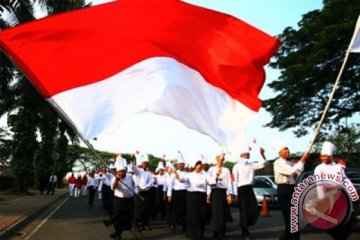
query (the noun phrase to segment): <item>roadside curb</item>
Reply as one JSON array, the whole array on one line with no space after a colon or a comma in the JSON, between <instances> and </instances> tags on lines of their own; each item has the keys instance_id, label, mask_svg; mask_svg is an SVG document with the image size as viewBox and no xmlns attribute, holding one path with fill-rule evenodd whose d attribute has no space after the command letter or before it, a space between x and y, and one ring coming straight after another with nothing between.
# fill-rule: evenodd
<instances>
[{"instance_id":1,"label":"roadside curb","mask_svg":"<svg viewBox=\"0 0 360 240\"><path fill-rule=\"evenodd\" d=\"M63 199L67 197L68 193L63 193L65 194L60 195L53 200L39 208L34 209L26 214L27 215L20 218L10 225L8 226L0 232L0 240L4 240L8 239L12 236L16 235L16 234L20 229L24 227L35 217L42 212L46 210L52 206L53 205L59 202Z\"/></svg>"}]
</instances>

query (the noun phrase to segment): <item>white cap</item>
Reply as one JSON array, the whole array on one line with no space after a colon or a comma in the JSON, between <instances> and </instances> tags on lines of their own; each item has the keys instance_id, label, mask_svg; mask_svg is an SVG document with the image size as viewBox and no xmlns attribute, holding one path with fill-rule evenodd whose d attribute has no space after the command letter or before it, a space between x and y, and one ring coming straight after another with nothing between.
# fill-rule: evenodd
<instances>
[{"instance_id":1,"label":"white cap","mask_svg":"<svg viewBox=\"0 0 360 240\"><path fill-rule=\"evenodd\" d=\"M126 168L127 164L126 159L122 158L121 154L119 154L116 158L114 165L115 168L119 167L117 166L121 166L125 168Z\"/></svg>"},{"instance_id":2,"label":"white cap","mask_svg":"<svg viewBox=\"0 0 360 240\"><path fill-rule=\"evenodd\" d=\"M321 155L324 155L333 156L333 151L334 153L335 148L334 144L330 143L332 142L326 141L325 141L322 146L321 153Z\"/></svg>"},{"instance_id":3,"label":"white cap","mask_svg":"<svg viewBox=\"0 0 360 240\"><path fill-rule=\"evenodd\" d=\"M126 160L124 159L122 160L116 161L115 165L116 171L125 170L126 168Z\"/></svg>"},{"instance_id":4,"label":"white cap","mask_svg":"<svg viewBox=\"0 0 360 240\"><path fill-rule=\"evenodd\" d=\"M196 162L200 160L196 160L198 159L193 155L190 155L187 159L187 163L188 167L194 168Z\"/></svg>"},{"instance_id":5,"label":"white cap","mask_svg":"<svg viewBox=\"0 0 360 240\"><path fill-rule=\"evenodd\" d=\"M149 160L148 153L147 155L146 153L142 155L141 158L141 163L144 162L149 162Z\"/></svg>"},{"instance_id":6,"label":"white cap","mask_svg":"<svg viewBox=\"0 0 360 240\"><path fill-rule=\"evenodd\" d=\"M117 162L124 161L125 160L126 161L122 156L121 154L118 154L115 160L115 166Z\"/></svg>"},{"instance_id":7,"label":"white cap","mask_svg":"<svg viewBox=\"0 0 360 240\"><path fill-rule=\"evenodd\" d=\"M137 152L135 156L136 158L136 165L138 166L142 164L144 162L149 162L149 159L148 154L144 153L145 154L140 154Z\"/></svg>"},{"instance_id":8,"label":"white cap","mask_svg":"<svg viewBox=\"0 0 360 240\"><path fill-rule=\"evenodd\" d=\"M156 172L157 172L161 169L165 170L163 169L165 169L164 165L162 161L160 161L159 160L158 165L155 171Z\"/></svg>"},{"instance_id":9,"label":"white cap","mask_svg":"<svg viewBox=\"0 0 360 240\"><path fill-rule=\"evenodd\" d=\"M134 171L132 167L131 167L127 169L127 172L130 173L134 173Z\"/></svg>"},{"instance_id":10,"label":"white cap","mask_svg":"<svg viewBox=\"0 0 360 240\"><path fill-rule=\"evenodd\" d=\"M247 144L245 143L241 145L240 150L240 154L246 153L250 153L251 149L251 147Z\"/></svg>"},{"instance_id":11,"label":"white cap","mask_svg":"<svg viewBox=\"0 0 360 240\"><path fill-rule=\"evenodd\" d=\"M199 159L201 160L203 164L209 164L209 160L208 159L205 155L201 154Z\"/></svg>"},{"instance_id":12,"label":"white cap","mask_svg":"<svg viewBox=\"0 0 360 240\"><path fill-rule=\"evenodd\" d=\"M177 163L184 163L185 165L185 160L183 155L179 150L178 153Z\"/></svg>"},{"instance_id":13,"label":"white cap","mask_svg":"<svg viewBox=\"0 0 360 240\"><path fill-rule=\"evenodd\" d=\"M169 161L166 162L166 167L171 168L173 170L175 170L175 168L173 164Z\"/></svg>"},{"instance_id":14,"label":"white cap","mask_svg":"<svg viewBox=\"0 0 360 240\"><path fill-rule=\"evenodd\" d=\"M288 146L284 144L286 143L284 143L279 139L274 139L272 142L272 146L278 154L283 148L287 147Z\"/></svg>"},{"instance_id":15,"label":"white cap","mask_svg":"<svg viewBox=\"0 0 360 240\"><path fill-rule=\"evenodd\" d=\"M137 151L135 154L136 163L135 161L136 166L139 166L141 163L141 156L139 152Z\"/></svg>"}]
</instances>

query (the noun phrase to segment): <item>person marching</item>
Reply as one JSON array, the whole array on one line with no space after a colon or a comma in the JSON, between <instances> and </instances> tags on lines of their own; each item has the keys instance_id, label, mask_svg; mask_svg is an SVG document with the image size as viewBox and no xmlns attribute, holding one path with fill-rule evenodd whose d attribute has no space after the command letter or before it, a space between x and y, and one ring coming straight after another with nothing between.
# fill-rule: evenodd
<instances>
[{"instance_id":1,"label":"person marching","mask_svg":"<svg viewBox=\"0 0 360 240\"><path fill-rule=\"evenodd\" d=\"M89 206L92 207L95 196L97 185L97 181L95 177L95 171L91 171L89 174L88 180L87 183L87 187L89 194Z\"/></svg>"},{"instance_id":2,"label":"person marching","mask_svg":"<svg viewBox=\"0 0 360 240\"><path fill-rule=\"evenodd\" d=\"M171 202L170 227L170 231L175 231L177 222L181 223L183 232L185 232L186 222L186 218L187 206L186 202L187 196L188 183L184 182L180 182L175 176L175 174L172 174L169 185L167 191L168 201ZM177 168L176 172L181 178L185 178L188 173L184 171L185 165L185 160L181 152L179 152L177 162L176 164Z\"/></svg>"},{"instance_id":3,"label":"person marching","mask_svg":"<svg viewBox=\"0 0 360 240\"><path fill-rule=\"evenodd\" d=\"M56 174L53 173L50 177L49 180L49 184L48 188L47 195L51 192L51 195L53 195L55 190L56 185L58 180Z\"/></svg>"},{"instance_id":4,"label":"person marching","mask_svg":"<svg viewBox=\"0 0 360 240\"><path fill-rule=\"evenodd\" d=\"M196 160L191 162L189 167L194 169L192 172L185 175L179 175L177 171L175 174L177 179L181 182L186 182L188 185L187 200L187 216L185 236L190 239L199 240L204 238L205 225L207 220L207 215L206 202L210 199L209 195L211 191L209 184L210 183L210 179L208 175L202 168L202 164L201 160Z\"/></svg>"},{"instance_id":5,"label":"person marching","mask_svg":"<svg viewBox=\"0 0 360 240\"><path fill-rule=\"evenodd\" d=\"M154 215L153 218L155 219L158 213L162 214L161 215L161 219L165 219L166 207L165 202L166 182L165 168L162 161L159 161L158 166L155 171L156 175L154 177L156 186L155 201Z\"/></svg>"},{"instance_id":6,"label":"person marching","mask_svg":"<svg viewBox=\"0 0 360 240\"><path fill-rule=\"evenodd\" d=\"M113 207L113 202L114 192L111 188L111 184L114 177L115 177L113 173L111 172L116 172L115 164L111 164L113 165L109 165L109 170L106 171L104 177L105 175L105 179L103 187L103 206L110 216L111 216Z\"/></svg>"},{"instance_id":7,"label":"person marching","mask_svg":"<svg viewBox=\"0 0 360 240\"><path fill-rule=\"evenodd\" d=\"M322 146L320 157L322 163L315 167L314 175L326 174L330 175L331 174L335 176L336 179L337 175L342 181L345 179L349 180L346 175L344 170L344 166L345 165L333 162L333 155L335 147L331 142L325 141ZM338 240L346 240L351 233L352 221L352 216L346 221L341 223L335 227L328 230L327 232L331 235L333 239ZM317 187L318 199L324 199L325 197L324 189L320 186Z\"/></svg>"},{"instance_id":8,"label":"person marching","mask_svg":"<svg viewBox=\"0 0 360 240\"><path fill-rule=\"evenodd\" d=\"M87 176L85 173L82 177L82 183L81 194L82 196L86 196L87 192Z\"/></svg>"},{"instance_id":9,"label":"person marching","mask_svg":"<svg viewBox=\"0 0 360 240\"><path fill-rule=\"evenodd\" d=\"M295 183L294 175L302 172L304 168L304 164L307 159L309 155L309 152L305 152L301 158L296 164L290 160L290 152L288 147L278 139L273 142L273 146L277 152L279 157L274 163L274 170L275 182L277 185L277 196L278 200L285 224L285 228L284 233L280 238L280 240L299 240L299 232L293 233L290 232L290 215L291 201L292 195L294 191Z\"/></svg>"},{"instance_id":10,"label":"person marching","mask_svg":"<svg viewBox=\"0 0 360 240\"><path fill-rule=\"evenodd\" d=\"M122 239L121 236L122 232L126 230L131 230L133 220L134 204L134 195L137 191L137 189L132 175L126 173L126 169L124 161L116 161L116 176L112 180L111 187L114 192L113 206L114 226L114 230L116 231L109 236L115 239Z\"/></svg>"},{"instance_id":11,"label":"person marching","mask_svg":"<svg viewBox=\"0 0 360 240\"><path fill-rule=\"evenodd\" d=\"M82 179L80 175L76 178L75 186L75 190L74 197L76 198L80 197L82 185Z\"/></svg>"},{"instance_id":12,"label":"person marching","mask_svg":"<svg viewBox=\"0 0 360 240\"><path fill-rule=\"evenodd\" d=\"M155 199L154 201L155 196L154 179L150 172L148 171L149 159L147 154L143 154L139 160L140 164L140 168L136 167L132 167L134 174L135 183L138 189L139 194L144 200L136 199L136 221L137 231L150 230L149 221L153 211Z\"/></svg>"},{"instance_id":13,"label":"person marching","mask_svg":"<svg viewBox=\"0 0 360 240\"><path fill-rule=\"evenodd\" d=\"M210 167L207 172L211 180L211 195L209 201L211 202L212 210L212 220L213 234L215 239L223 239L226 231L226 222L228 215L228 210L227 212L228 205L231 201L231 195L233 194L231 177L230 172L228 168L223 167L224 155L220 154L215 157L216 166Z\"/></svg>"},{"instance_id":14,"label":"person marching","mask_svg":"<svg viewBox=\"0 0 360 240\"><path fill-rule=\"evenodd\" d=\"M102 196L104 183L106 179L104 172L103 168L102 170L101 168L96 175L97 184L98 188L97 191L98 189L98 199L101 200L103 199L103 194Z\"/></svg>"},{"instance_id":15,"label":"person marching","mask_svg":"<svg viewBox=\"0 0 360 240\"><path fill-rule=\"evenodd\" d=\"M173 189L173 176L175 169L175 168L171 162L167 162L166 164L165 173L165 182L164 189L165 193L166 211L166 221L170 224L172 209L171 195L168 196L167 193L168 193L168 189Z\"/></svg>"},{"instance_id":16,"label":"person marching","mask_svg":"<svg viewBox=\"0 0 360 240\"><path fill-rule=\"evenodd\" d=\"M74 196L75 188L76 179L73 172L72 174L71 172L71 175L68 180L68 187L69 195L70 197Z\"/></svg>"},{"instance_id":17,"label":"person marching","mask_svg":"<svg viewBox=\"0 0 360 240\"><path fill-rule=\"evenodd\" d=\"M235 199L238 203L240 218L240 225L243 239L249 239L250 235L248 227L255 224L259 216L259 210L256 198L254 192L253 188L254 180L254 171L265 167L266 160L263 148L260 148L261 160L257 162L249 162L250 154L250 147L247 145L243 145L240 150L240 161L234 165L232 171L234 178L234 191Z\"/></svg>"}]
</instances>

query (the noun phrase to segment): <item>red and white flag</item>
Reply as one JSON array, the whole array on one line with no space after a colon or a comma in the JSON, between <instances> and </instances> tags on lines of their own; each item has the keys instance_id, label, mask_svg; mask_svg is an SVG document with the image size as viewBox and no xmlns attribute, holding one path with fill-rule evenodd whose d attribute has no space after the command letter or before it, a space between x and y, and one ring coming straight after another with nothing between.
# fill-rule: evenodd
<instances>
[{"instance_id":1,"label":"red and white flag","mask_svg":"<svg viewBox=\"0 0 360 240\"><path fill-rule=\"evenodd\" d=\"M359 15L352 39L349 46L349 51L355 53L360 53L360 15Z\"/></svg>"},{"instance_id":2,"label":"red and white flag","mask_svg":"<svg viewBox=\"0 0 360 240\"><path fill-rule=\"evenodd\" d=\"M122 0L53 16L28 23L0 32L0 47L26 75L45 98L70 121L84 139L90 139L102 133L115 131L129 117L138 113L149 112L172 118L181 122L187 127L209 136L221 145L229 147L238 145L239 140L245 124L259 110L261 103L258 96L265 79L265 72L263 68L280 45L278 40L242 21L231 16L176 0Z\"/></svg>"}]
</instances>

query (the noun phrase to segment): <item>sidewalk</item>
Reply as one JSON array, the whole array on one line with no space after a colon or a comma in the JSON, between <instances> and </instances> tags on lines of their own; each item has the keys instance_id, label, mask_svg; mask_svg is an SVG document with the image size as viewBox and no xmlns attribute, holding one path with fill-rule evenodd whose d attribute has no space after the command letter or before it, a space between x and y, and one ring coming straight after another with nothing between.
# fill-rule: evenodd
<instances>
[{"instance_id":1,"label":"sidewalk","mask_svg":"<svg viewBox=\"0 0 360 240\"><path fill-rule=\"evenodd\" d=\"M48 207L55 202L59 200L66 195L68 189L56 189L54 195L41 195L38 191L34 190L30 190L30 195L20 195L15 193L9 192L0 192L0 239L4 238L15 229L22 224L25 224L30 218Z\"/></svg>"}]
</instances>

